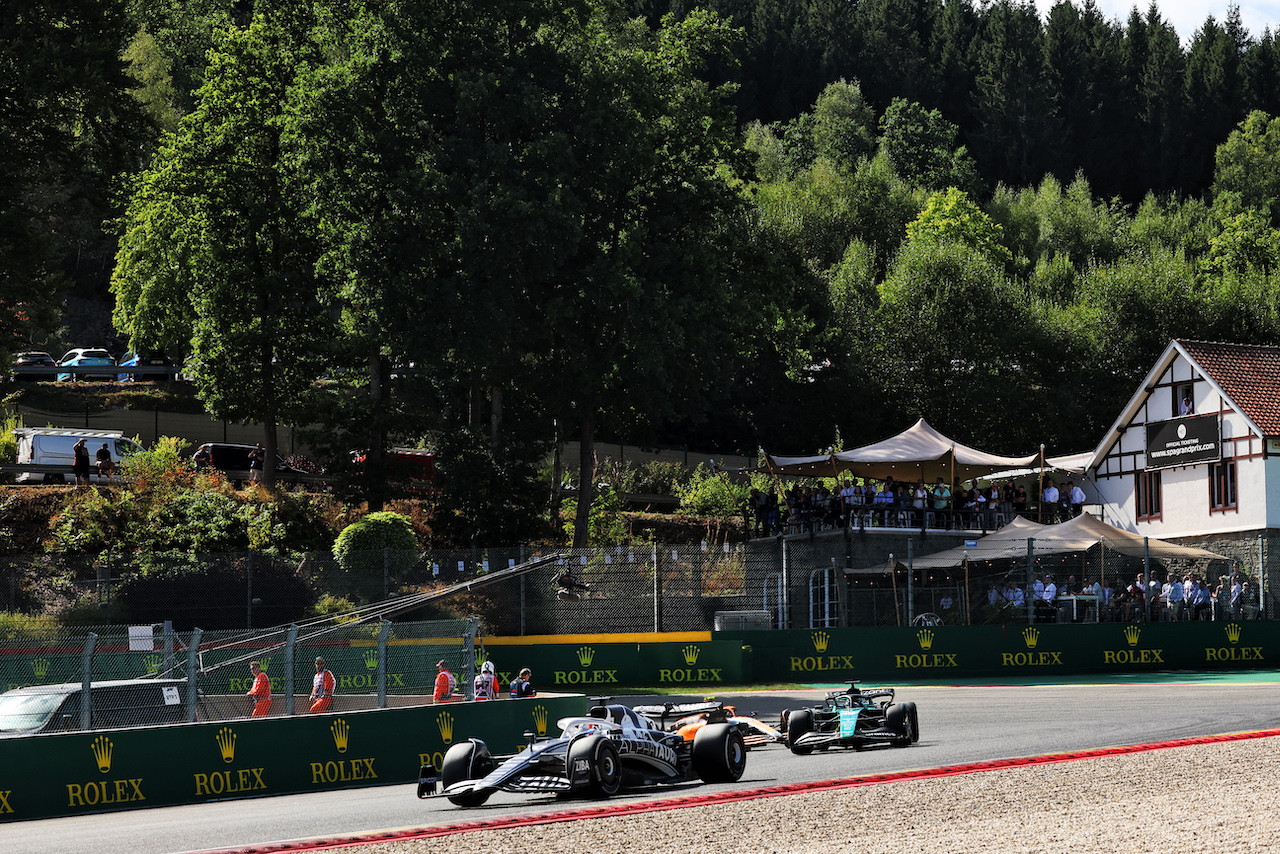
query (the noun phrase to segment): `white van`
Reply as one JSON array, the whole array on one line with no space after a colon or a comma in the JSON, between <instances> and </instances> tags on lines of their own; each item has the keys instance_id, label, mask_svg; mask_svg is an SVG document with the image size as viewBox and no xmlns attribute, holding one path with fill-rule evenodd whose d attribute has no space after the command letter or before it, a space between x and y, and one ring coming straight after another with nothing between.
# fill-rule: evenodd
<instances>
[{"instance_id":1,"label":"white van","mask_svg":"<svg viewBox=\"0 0 1280 854\"><path fill-rule=\"evenodd\" d=\"M142 451L143 447L136 442L123 436L123 431L117 430L70 429L54 428L31 428L25 427L12 430L17 439L17 451L16 462L20 465L60 465L71 466L74 462L74 445L81 439L85 439L91 466L91 479L97 480L96 454L105 442L108 447L117 466L122 458ZM60 483L71 479L69 474L20 473L16 479L20 482L41 482Z\"/></svg>"}]
</instances>

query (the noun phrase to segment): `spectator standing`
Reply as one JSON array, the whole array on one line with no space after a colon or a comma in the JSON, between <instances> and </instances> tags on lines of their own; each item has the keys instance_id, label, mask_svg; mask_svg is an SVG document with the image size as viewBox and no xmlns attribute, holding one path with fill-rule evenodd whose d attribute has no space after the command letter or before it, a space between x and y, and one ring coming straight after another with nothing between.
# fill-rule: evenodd
<instances>
[{"instance_id":1,"label":"spectator standing","mask_svg":"<svg viewBox=\"0 0 1280 854\"><path fill-rule=\"evenodd\" d=\"M1015 488L1013 498L1011 502L1012 510L1016 514L1025 516L1028 504L1028 497L1025 486L1020 484Z\"/></svg>"},{"instance_id":2,"label":"spectator standing","mask_svg":"<svg viewBox=\"0 0 1280 854\"><path fill-rule=\"evenodd\" d=\"M269 679L262 670L259 661L252 661L249 666L253 681L253 686L245 695L254 700L254 706L251 715L253 717L264 717L268 715L271 705L271 691Z\"/></svg>"},{"instance_id":3,"label":"spectator standing","mask_svg":"<svg viewBox=\"0 0 1280 854\"><path fill-rule=\"evenodd\" d=\"M73 474L75 478L76 488L87 487L90 482L90 460L86 440L82 438L73 445Z\"/></svg>"},{"instance_id":4,"label":"spectator standing","mask_svg":"<svg viewBox=\"0 0 1280 854\"><path fill-rule=\"evenodd\" d=\"M251 482L260 482L262 478L262 474L264 458L264 450L261 444L257 443L254 449L250 450L248 456Z\"/></svg>"},{"instance_id":5,"label":"spectator standing","mask_svg":"<svg viewBox=\"0 0 1280 854\"><path fill-rule=\"evenodd\" d=\"M1143 572L1138 572L1135 581L1126 588L1127 599L1125 605L1124 619L1129 620L1141 620L1145 615L1145 606L1146 586Z\"/></svg>"},{"instance_id":6,"label":"spectator standing","mask_svg":"<svg viewBox=\"0 0 1280 854\"><path fill-rule=\"evenodd\" d=\"M334 676L325 666L325 659L318 657L314 661L316 671L313 680L313 687L310 695L311 703L309 710L312 713L320 713L329 709L336 684Z\"/></svg>"},{"instance_id":7,"label":"spectator standing","mask_svg":"<svg viewBox=\"0 0 1280 854\"><path fill-rule=\"evenodd\" d=\"M511 698L519 698L536 696L536 692L531 683L531 672L530 668L526 667L521 669L516 679L510 683L510 694Z\"/></svg>"},{"instance_id":8,"label":"spectator standing","mask_svg":"<svg viewBox=\"0 0 1280 854\"><path fill-rule=\"evenodd\" d=\"M495 700L499 698L499 687L493 663L490 661L486 661L482 664L481 671L473 680L474 696L476 700Z\"/></svg>"},{"instance_id":9,"label":"spectator standing","mask_svg":"<svg viewBox=\"0 0 1280 854\"><path fill-rule=\"evenodd\" d=\"M1086 496L1081 487L1068 480L1067 488L1069 508L1072 518L1077 517L1082 514L1083 506Z\"/></svg>"},{"instance_id":10,"label":"spectator standing","mask_svg":"<svg viewBox=\"0 0 1280 854\"><path fill-rule=\"evenodd\" d=\"M437 703L448 701L456 690L456 679L448 669L446 661L442 659L437 664L438 671L434 686L433 701Z\"/></svg>"},{"instance_id":11,"label":"spectator standing","mask_svg":"<svg viewBox=\"0 0 1280 854\"><path fill-rule=\"evenodd\" d=\"M1041 521L1045 524L1053 524L1057 522L1057 515L1060 493L1054 482L1050 479L1041 496Z\"/></svg>"},{"instance_id":12,"label":"spectator standing","mask_svg":"<svg viewBox=\"0 0 1280 854\"><path fill-rule=\"evenodd\" d=\"M1183 580L1175 578L1171 572L1170 581L1166 598L1168 619L1172 621L1182 621L1185 617L1186 593Z\"/></svg>"}]
</instances>

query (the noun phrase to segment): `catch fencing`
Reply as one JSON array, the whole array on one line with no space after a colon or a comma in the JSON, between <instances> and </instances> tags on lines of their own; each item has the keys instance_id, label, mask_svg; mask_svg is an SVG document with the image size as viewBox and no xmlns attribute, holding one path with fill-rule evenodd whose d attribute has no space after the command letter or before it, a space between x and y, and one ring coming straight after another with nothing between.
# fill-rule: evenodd
<instances>
[{"instance_id":1,"label":"catch fencing","mask_svg":"<svg viewBox=\"0 0 1280 854\"><path fill-rule=\"evenodd\" d=\"M328 552L287 558L256 553L147 556L0 556L0 609L58 615L63 622L109 626L171 624L175 631L249 630L300 623L367 603L407 603L396 620L415 621L478 617L482 637L704 631L727 628L811 628L909 625L920 620L959 625L1130 620L1275 618L1276 606L1268 576L1270 541L1258 541L1255 559L1195 560L1157 546L1135 555L1132 543L1097 542L1068 553L1032 539L1015 548L934 538L926 544L838 534L729 543L641 544L566 552L528 547L425 552L377 551L347 556L341 564ZM1126 591L1140 571L1159 580L1197 576L1207 589L1207 604L1169 607L1149 591L1138 605ZM1048 574L1057 595L1037 606ZM526 571L519 568L538 558L550 559ZM946 559L929 556L954 544Z\"/></svg>"},{"instance_id":2,"label":"catch fencing","mask_svg":"<svg viewBox=\"0 0 1280 854\"><path fill-rule=\"evenodd\" d=\"M67 628L54 632L21 632L0 641L0 682L6 690L42 686L24 709L0 703L0 729L49 732L182 722L232 720L251 716L255 708L253 663L266 675L271 698L263 716L273 717L307 713L321 696L331 695L330 702L314 711L350 711L431 703L440 660L455 677L457 699L472 699L472 677L475 672L477 623L475 619L403 622L376 619L364 622L315 621L264 630L176 632L170 624ZM322 677L327 676L315 692L317 673ZM86 695L82 688L93 683L93 690Z\"/></svg>"}]
</instances>

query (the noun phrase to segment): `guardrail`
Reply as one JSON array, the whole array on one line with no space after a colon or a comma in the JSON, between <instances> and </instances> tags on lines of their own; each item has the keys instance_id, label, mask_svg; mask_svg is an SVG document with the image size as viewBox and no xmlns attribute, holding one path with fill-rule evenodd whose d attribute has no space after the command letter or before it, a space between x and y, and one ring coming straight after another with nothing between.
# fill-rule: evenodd
<instances>
[{"instance_id":1,"label":"guardrail","mask_svg":"<svg viewBox=\"0 0 1280 854\"><path fill-rule=\"evenodd\" d=\"M54 381L59 374L68 374L73 382L79 378L98 377L110 374L113 379L121 375L128 375L134 377L176 379L182 368L181 366L131 366L109 365L75 366L24 366L11 366L8 371L15 377L31 377Z\"/></svg>"},{"instance_id":2,"label":"guardrail","mask_svg":"<svg viewBox=\"0 0 1280 854\"><path fill-rule=\"evenodd\" d=\"M48 475L55 477L52 481L42 477L45 483L59 483L74 478L73 465L33 464L0 464L0 473ZM323 486L329 485L331 480L330 476L305 473L294 473L277 473L276 482ZM124 480L120 473L120 461L115 459L116 473L103 479L98 475L96 465L91 462L91 479L96 482L104 480L111 482L119 482ZM222 471L229 481L249 481L251 472L246 469Z\"/></svg>"}]
</instances>

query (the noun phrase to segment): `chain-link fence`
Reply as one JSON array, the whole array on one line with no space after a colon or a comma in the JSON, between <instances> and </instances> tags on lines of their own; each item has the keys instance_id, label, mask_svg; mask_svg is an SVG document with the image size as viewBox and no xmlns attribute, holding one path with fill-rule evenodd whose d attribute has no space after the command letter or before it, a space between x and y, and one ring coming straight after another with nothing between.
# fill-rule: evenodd
<instances>
[{"instance_id":1,"label":"chain-link fence","mask_svg":"<svg viewBox=\"0 0 1280 854\"><path fill-rule=\"evenodd\" d=\"M469 699L475 672L476 619L394 623L384 620L356 623L317 621L260 631L175 631L170 624L108 626L19 633L0 641L0 677L8 693L0 695L0 732L7 734L47 732L194 721L214 721L258 715L273 716L433 703L439 661L455 677L456 697Z\"/></svg>"},{"instance_id":2,"label":"chain-link fence","mask_svg":"<svg viewBox=\"0 0 1280 854\"><path fill-rule=\"evenodd\" d=\"M483 635L508 636L693 631L732 627L803 628L908 624L920 618L955 624L1181 618L1272 618L1277 613L1268 575L1270 539L1247 543L1228 561L1189 556L1183 547L1152 546L1136 552L1132 542L1089 541L1064 550L1060 542L1021 540L1013 546L975 539L969 547L936 552L965 538L927 542L935 554L902 539L896 550L878 537L834 534L725 544L631 545L564 553L529 547L418 553L386 550L348 555L341 564L326 552L290 559L254 553L130 557L0 557L0 601L6 610L57 615L63 623L122 625L171 624L175 631L251 630L297 623L371 602L406 603L395 618L407 621L478 617ZM1164 583L1172 577L1185 581L1200 581L1170 607ZM1158 590L1144 589L1140 608L1131 589L1139 571L1158 580Z\"/></svg>"}]
</instances>

